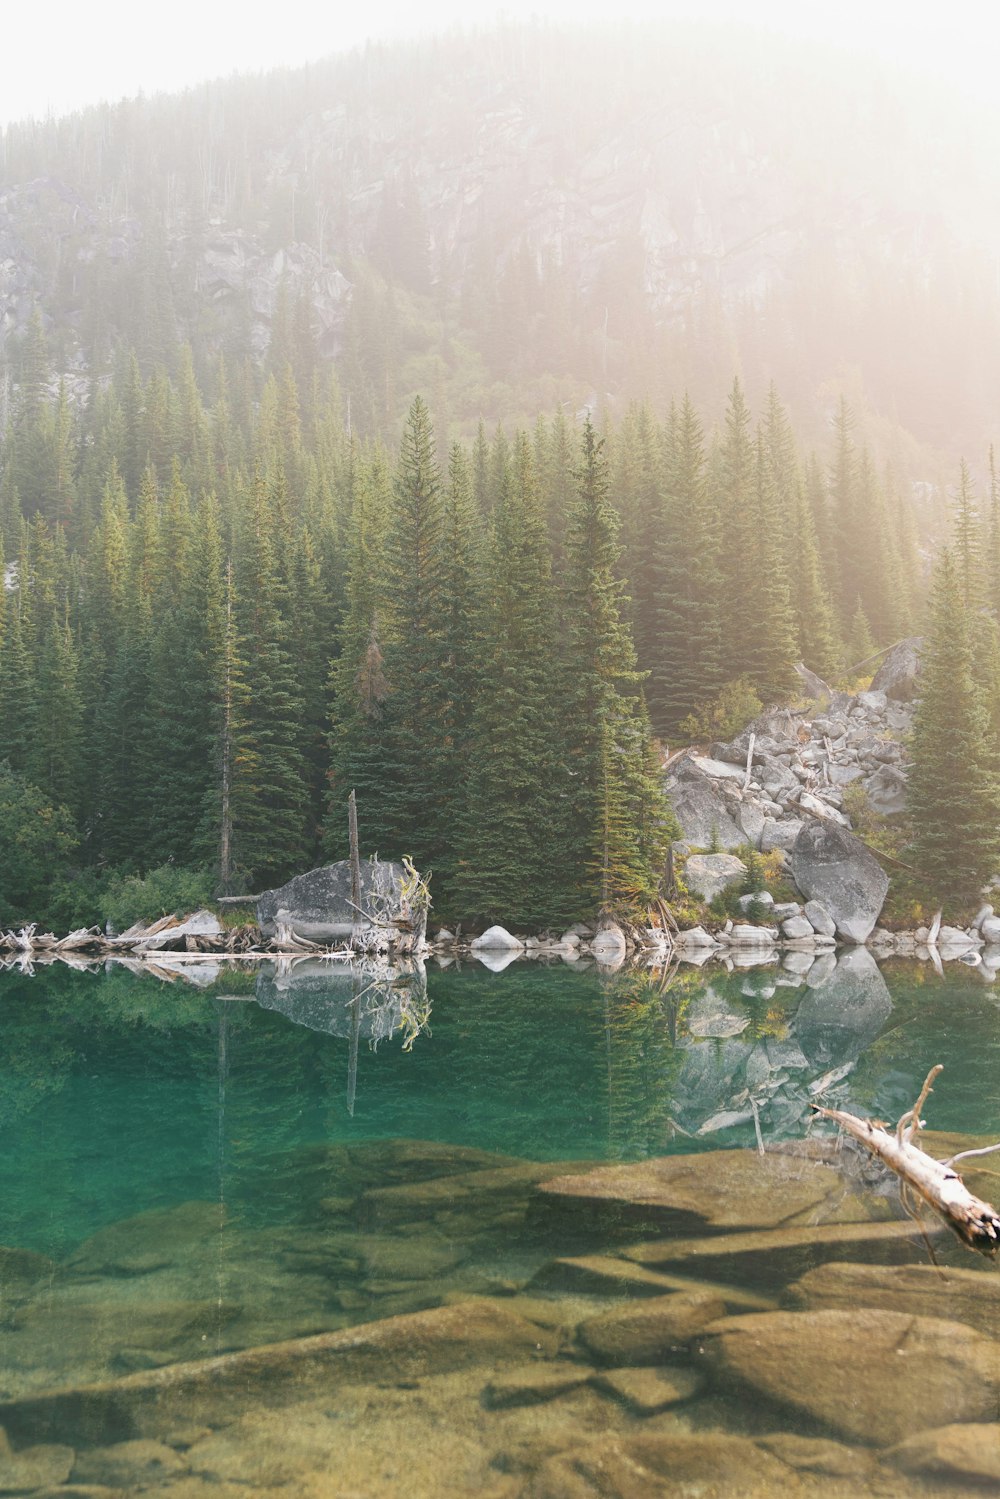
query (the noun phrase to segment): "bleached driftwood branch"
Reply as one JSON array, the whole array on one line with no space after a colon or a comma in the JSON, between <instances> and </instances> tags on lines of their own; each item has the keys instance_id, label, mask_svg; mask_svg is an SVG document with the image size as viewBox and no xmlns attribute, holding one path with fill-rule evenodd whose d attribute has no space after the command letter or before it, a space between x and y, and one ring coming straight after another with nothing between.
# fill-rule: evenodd
<instances>
[{"instance_id":1,"label":"bleached driftwood branch","mask_svg":"<svg viewBox=\"0 0 1000 1499\"><path fill-rule=\"evenodd\" d=\"M903 1113L893 1133L877 1121L861 1119L845 1111L812 1105L814 1113L833 1121L882 1161L947 1223L969 1248L994 1257L1000 1247L1000 1215L993 1206L971 1194L950 1162L940 1162L922 1150L912 1139L922 1126L920 1114L935 1079L943 1069L939 1064L929 1071L915 1107Z\"/></svg>"}]
</instances>

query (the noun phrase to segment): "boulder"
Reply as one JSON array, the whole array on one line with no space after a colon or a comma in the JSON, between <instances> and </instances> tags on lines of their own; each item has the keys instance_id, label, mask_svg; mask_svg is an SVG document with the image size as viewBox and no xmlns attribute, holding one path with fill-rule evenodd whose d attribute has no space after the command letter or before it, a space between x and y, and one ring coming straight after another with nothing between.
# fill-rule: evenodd
<instances>
[{"instance_id":1,"label":"boulder","mask_svg":"<svg viewBox=\"0 0 1000 1499\"><path fill-rule=\"evenodd\" d=\"M766 819L760 838L760 852L770 852L775 849L791 850L804 824L801 820L792 818L785 820Z\"/></svg>"},{"instance_id":2,"label":"boulder","mask_svg":"<svg viewBox=\"0 0 1000 1499\"><path fill-rule=\"evenodd\" d=\"M590 945L590 950L598 961L604 964L620 962L627 955L628 945L623 931L616 923L608 921L602 925Z\"/></svg>"},{"instance_id":3,"label":"boulder","mask_svg":"<svg viewBox=\"0 0 1000 1499\"><path fill-rule=\"evenodd\" d=\"M886 1456L904 1471L957 1480L963 1485L1000 1486L1000 1424L994 1421L987 1423L959 1423L934 1428L907 1439L892 1449Z\"/></svg>"},{"instance_id":4,"label":"boulder","mask_svg":"<svg viewBox=\"0 0 1000 1499\"><path fill-rule=\"evenodd\" d=\"M902 769L889 765L884 765L864 782L869 805L873 811L882 816L889 817L902 815L906 810L907 800L907 778Z\"/></svg>"},{"instance_id":5,"label":"boulder","mask_svg":"<svg viewBox=\"0 0 1000 1499\"><path fill-rule=\"evenodd\" d=\"M796 914L784 920L781 927L782 933L785 938L794 940L799 939L814 938L816 934L812 925L807 918Z\"/></svg>"},{"instance_id":6,"label":"boulder","mask_svg":"<svg viewBox=\"0 0 1000 1499\"><path fill-rule=\"evenodd\" d=\"M701 1389L702 1381L698 1374L690 1370L681 1368L665 1369L639 1367L609 1370L595 1375L591 1381L594 1387L620 1401L636 1415L651 1416L689 1399Z\"/></svg>"},{"instance_id":7,"label":"boulder","mask_svg":"<svg viewBox=\"0 0 1000 1499\"><path fill-rule=\"evenodd\" d=\"M470 947L473 952L510 952L515 953L523 950L523 943L500 925L493 925L472 941Z\"/></svg>"},{"instance_id":8,"label":"boulder","mask_svg":"<svg viewBox=\"0 0 1000 1499\"><path fill-rule=\"evenodd\" d=\"M677 1234L727 1229L772 1228L788 1223L863 1222L872 1217L869 1197L854 1196L839 1173L823 1162L805 1155L770 1152L762 1157L752 1150L718 1150L696 1155L659 1157L635 1163L607 1165L585 1172L553 1177L540 1183L537 1191L551 1212L560 1207L567 1213L579 1213L592 1225L606 1208L608 1219L619 1224L640 1221Z\"/></svg>"},{"instance_id":9,"label":"boulder","mask_svg":"<svg viewBox=\"0 0 1000 1499\"><path fill-rule=\"evenodd\" d=\"M805 1492L795 1471L746 1437L707 1432L691 1435L640 1432L619 1435L605 1434L589 1440L574 1440L567 1448L543 1461L529 1487L521 1491L533 1499L690 1499L694 1496L733 1499L791 1499Z\"/></svg>"},{"instance_id":10,"label":"boulder","mask_svg":"<svg viewBox=\"0 0 1000 1499\"><path fill-rule=\"evenodd\" d=\"M775 927L742 923L735 923L728 935L728 941L733 946L756 947L764 947L773 946L777 939L778 933Z\"/></svg>"},{"instance_id":11,"label":"boulder","mask_svg":"<svg viewBox=\"0 0 1000 1499\"><path fill-rule=\"evenodd\" d=\"M822 678L808 668L802 662L794 664L793 669L797 676L801 694L813 702L828 703L832 696L832 689Z\"/></svg>"},{"instance_id":12,"label":"boulder","mask_svg":"<svg viewBox=\"0 0 1000 1499\"><path fill-rule=\"evenodd\" d=\"M657 1365L683 1354L692 1338L726 1315L725 1303L720 1295L701 1293L679 1293L642 1299L612 1309L584 1322L578 1329L578 1336L590 1354L606 1363L630 1366Z\"/></svg>"},{"instance_id":13,"label":"boulder","mask_svg":"<svg viewBox=\"0 0 1000 1499\"><path fill-rule=\"evenodd\" d=\"M911 702L918 694L921 653L924 640L920 637L911 637L895 645L885 658L872 681L870 690L884 692L887 699L898 702Z\"/></svg>"},{"instance_id":14,"label":"boulder","mask_svg":"<svg viewBox=\"0 0 1000 1499\"><path fill-rule=\"evenodd\" d=\"M711 1326L700 1341L701 1356L721 1387L745 1393L747 1389L805 1414L854 1440L887 1447L925 1430L929 1410L944 1424L995 1420L1000 1384L1000 1345L963 1325L936 1318L858 1308L851 1311L782 1312L729 1317Z\"/></svg>"},{"instance_id":15,"label":"boulder","mask_svg":"<svg viewBox=\"0 0 1000 1499\"><path fill-rule=\"evenodd\" d=\"M850 1310L861 1307L926 1316L940 1316L992 1336L1000 1326L1000 1279L987 1271L950 1267L943 1275L934 1264L916 1264L889 1266L836 1260L810 1269L786 1291L787 1305L804 1310Z\"/></svg>"},{"instance_id":16,"label":"boulder","mask_svg":"<svg viewBox=\"0 0 1000 1499\"><path fill-rule=\"evenodd\" d=\"M427 912L405 894L411 880L402 864L373 859L361 863L361 914L354 912L351 903L351 874L349 861L339 861L299 875L280 887L264 892L257 900L257 920L264 937L271 938L275 935L278 912L285 911L293 934L309 941L331 944L349 938L357 920L377 939L380 934L388 946L388 934L379 923L399 921L406 932L412 933L414 946L422 943L425 936Z\"/></svg>"},{"instance_id":17,"label":"boulder","mask_svg":"<svg viewBox=\"0 0 1000 1499\"><path fill-rule=\"evenodd\" d=\"M672 808L685 840L697 847L708 847L715 843L724 848L737 848L744 840L744 835L730 814L726 801L709 780L700 778L693 781L680 781L668 792Z\"/></svg>"},{"instance_id":18,"label":"boulder","mask_svg":"<svg viewBox=\"0 0 1000 1499\"><path fill-rule=\"evenodd\" d=\"M731 854L697 854L689 857L685 866L684 879L689 889L705 902L709 902L732 885L744 881L747 874L746 864Z\"/></svg>"},{"instance_id":19,"label":"boulder","mask_svg":"<svg viewBox=\"0 0 1000 1499\"><path fill-rule=\"evenodd\" d=\"M135 946L144 950L183 948L188 937L220 937L222 933L221 923L213 913L203 909L138 941Z\"/></svg>"},{"instance_id":20,"label":"boulder","mask_svg":"<svg viewBox=\"0 0 1000 1499\"><path fill-rule=\"evenodd\" d=\"M675 946L689 950L704 950L713 949L719 945L715 938L700 926L679 931L675 939Z\"/></svg>"},{"instance_id":21,"label":"boulder","mask_svg":"<svg viewBox=\"0 0 1000 1499\"><path fill-rule=\"evenodd\" d=\"M983 939L989 946L1000 945L1000 918L992 915L983 920L979 929Z\"/></svg>"},{"instance_id":22,"label":"boulder","mask_svg":"<svg viewBox=\"0 0 1000 1499\"><path fill-rule=\"evenodd\" d=\"M863 943L875 927L888 890L888 878L873 855L862 842L845 829L825 822L810 821L803 826L791 851L791 872L796 885L807 900L820 902L833 920L838 934L849 941Z\"/></svg>"},{"instance_id":23,"label":"boulder","mask_svg":"<svg viewBox=\"0 0 1000 1499\"><path fill-rule=\"evenodd\" d=\"M836 924L826 909L820 901L811 900L806 902L803 913L817 934L833 938L836 934Z\"/></svg>"}]
</instances>

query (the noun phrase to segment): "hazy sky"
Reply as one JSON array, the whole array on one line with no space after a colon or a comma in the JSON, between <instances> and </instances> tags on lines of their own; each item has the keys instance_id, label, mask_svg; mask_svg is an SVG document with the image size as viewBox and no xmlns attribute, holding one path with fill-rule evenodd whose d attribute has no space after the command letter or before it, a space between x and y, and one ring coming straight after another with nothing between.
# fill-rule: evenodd
<instances>
[{"instance_id":1,"label":"hazy sky","mask_svg":"<svg viewBox=\"0 0 1000 1499\"><path fill-rule=\"evenodd\" d=\"M742 21L878 54L907 68L938 74L961 92L992 98L1000 75L1000 9L988 0L742 0L514 0L479 8L453 0L424 0L420 6L398 0L372 0L352 6L315 0L250 0L222 6L215 0L172 0L140 6L133 0L55 0L27 5L18 0L15 13L5 15L0 46L0 122L64 112L105 99L178 88L232 71L256 71L285 63L294 64L358 45L368 38L407 36L473 23L484 24L501 14L511 18L545 17L561 21L675 16Z\"/></svg>"}]
</instances>

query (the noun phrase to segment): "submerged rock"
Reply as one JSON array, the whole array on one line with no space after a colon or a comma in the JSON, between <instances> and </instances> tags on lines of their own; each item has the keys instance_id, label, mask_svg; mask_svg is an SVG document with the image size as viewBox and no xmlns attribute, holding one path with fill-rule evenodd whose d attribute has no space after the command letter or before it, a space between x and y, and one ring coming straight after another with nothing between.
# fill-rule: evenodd
<instances>
[{"instance_id":1,"label":"submerged rock","mask_svg":"<svg viewBox=\"0 0 1000 1499\"><path fill-rule=\"evenodd\" d=\"M1000 1485L1000 1424L994 1421L987 1423L961 1423L937 1427L909 1438L892 1449L887 1455L897 1466L908 1472L959 1479L963 1484L986 1485Z\"/></svg>"},{"instance_id":2,"label":"submerged rock","mask_svg":"<svg viewBox=\"0 0 1000 1499\"><path fill-rule=\"evenodd\" d=\"M614 1308L583 1323L578 1329L578 1335L589 1352L604 1362L621 1365L654 1365L667 1362L684 1352L692 1338L726 1315L725 1303L719 1294L703 1293L680 1293L643 1299L634 1304Z\"/></svg>"},{"instance_id":3,"label":"submerged rock","mask_svg":"<svg viewBox=\"0 0 1000 1499\"><path fill-rule=\"evenodd\" d=\"M808 992L799 1003L793 1023L794 1036L803 1053L814 1066L827 1068L858 1058L883 1028L892 1010L892 1002L888 987L874 958L866 948L856 948L840 954L821 984L812 987L813 969L807 977Z\"/></svg>"},{"instance_id":4,"label":"submerged rock","mask_svg":"<svg viewBox=\"0 0 1000 1499\"><path fill-rule=\"evenodd\" d=\"M858 1441L883 1446L901 1441L925 1428L928 1409L944 1422L985 1421L995 1417L1000 1389L1000 1346L965 1326L941 1319L859 1308L854 1311L782 1312L729 1318L713 1325L701 1339L701 1354L720 1385L744 1394L748 1388L771 1400L787 1405Z\"/></svg>"},{"instance_id":5,"label":"submerged rock","mask_svg":"<svg viewBox=\"0 0 1000 1499\"><path fill-rule=\"evenodd\" d=\"M950 1266L944 1275L932 1264L891 1266L836 1261L811 1268L787 1290L787 1304L806 1310L852 1310L859 1307L944 1318L976 1329L990 1337L1000 1329L1000 1281L995 1274Z\"/></svg>"},{"instance_id":6,"label":"submerged rock","mask_svg":"<svg viewBox=\"0 0 1000 1499\"><path fill-rule=\"evenodd\" d=\"M655 1433L635 1435L606 1434L589 1441L575 1441L567 1450L544 1461L525 1493L525 1499L675 1499L698 1495L754 1499L790 1499L801 1492L799 1479L786 1465L746 1437L709 1432L692 1435Z\"/></svg>"},{"instance_id":7,"label":"submerged rock","mask_svg":"<svg viewBox=\"0 0 1000 1499\"><path fill-rule=\"evenodd\" d=\"M619 1400L638 1416L651 1416L691 1398L701 1390L702 1380L695 1371L680 1368L670 1369L646 1367L627 1367L605 1371L594 1376L591 1382L597 1388Z\"/></svg>"}]
</instances>

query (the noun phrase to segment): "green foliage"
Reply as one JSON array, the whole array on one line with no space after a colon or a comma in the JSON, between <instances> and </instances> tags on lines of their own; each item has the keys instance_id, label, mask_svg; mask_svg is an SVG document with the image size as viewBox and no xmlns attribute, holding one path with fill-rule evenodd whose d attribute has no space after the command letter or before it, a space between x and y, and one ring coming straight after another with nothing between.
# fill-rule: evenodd
<instances>
[{"instance_id":1,"label":"green foliage","mask_svg":"<svg viewBox=\"0 0 1000 1499\"><path fill-rule=\"evenodd\" d=\"M935 573L931 627L924 650L922 692L914 721L908 807L913 829L911 858L928 889L942 901L974 902L987 879L1000 869L1000 783L996 740L991 732L989 714L974 673L975 659L962 592L963 581L950 552L944 551Z\"/></svg>"},{"instance_id":2,"label":"green foliage","mask_svg":"<svg viewBox=\"0 0 1000 1499\"><path fill-rule=\"evenodd\" d=\"M122 931L138 921L150 922L170 914L182 915L211 904L216 879L211 871L168 864L151 870L144 875L84 870L63 878L55 886L49 908L52 920L61 928L109 924L117 931Z\"/></svg>"},{"instance_id":3,"label":"green foliage","mask_svg":"<svg viewBox=\"0 0 1000 1499\"><path fill-rule=\"evenodd\" d=\"M697 713L688 716L681 725L681 731L693 742L716 740L730 740L763 712L764 706L752 682L746 677L740 677L725 684L714 699L701 707Z\"/></svg>"},{"instance_id":4,"label":"green foliage","mask_svg":"<svg viewBox=\"0 0 1000 1499\"><path fill-rule=\"evenodd\" d=\"M64 867L77 842L71 815L67 808L50 802L40 790L14 773L6 762L0 762L0 827L3 831L4 855L0 862L0 927L38 919L53 873Z\"/></svg>"}]
</instances>

